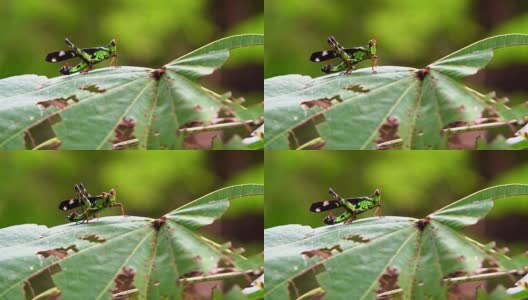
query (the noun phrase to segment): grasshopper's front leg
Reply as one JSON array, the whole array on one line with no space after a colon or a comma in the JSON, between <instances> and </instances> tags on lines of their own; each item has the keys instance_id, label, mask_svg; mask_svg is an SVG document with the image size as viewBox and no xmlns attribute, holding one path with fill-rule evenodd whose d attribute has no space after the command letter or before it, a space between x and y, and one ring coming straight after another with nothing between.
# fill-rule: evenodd
<instances>
[{"instance_id":1,"label":"grasshopper's front leg","mask_svg":"<svg viewBox=\"0 0 528 300\"><path fill-rule=\"evenodd\" d=\"M377 71L373 68L377 67L378 59L377 55L373 55L371 58L371 63L372 71L373 73L377 73Z\"/></svg>"},{"instance_id":2,"label":"grasshopper's front leg","mask_svg":"<svg viewBox=\"0 0 528 300\"><path fill-rule=\"evenodd\" d=\"M121 208L122 214L122 216L126 216L125 215L124 207L122 203L116 203L118 202L111 204L111 207L117 207L117 206Z\"/></svg>"},{"instance_id":3,"label":"grasshopper's front leg","mask_svg":"<svg viewBox=\"0 0 528 300\"><path fill-rule=\"evenodd\" d=\"M380 214L380 213L382 206L380 203L378 206L377 204L374 214L376 216L381 217Z\"/></svg>"}]
</instances>

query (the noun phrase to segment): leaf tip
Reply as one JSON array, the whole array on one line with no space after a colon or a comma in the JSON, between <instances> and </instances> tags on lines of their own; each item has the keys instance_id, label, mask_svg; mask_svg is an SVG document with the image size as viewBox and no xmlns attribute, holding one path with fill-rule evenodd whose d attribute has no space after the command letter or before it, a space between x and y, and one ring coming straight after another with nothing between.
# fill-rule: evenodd
<instances>
[{"instance_id":1,"label":"leaf tip","mask_svg":"<svg viewBox=\"0 0 528 300\"><path fill-rule=\"evenodd\" d=\"M157 231L159 231L162 225L166 223L167 218L164 215L162 218L156 219L151 222L153 228Z\"/></svg>"},{"instance_id":2,"label":"leaf tip","mask_svg":"<svg viewBox=\"0 0 528 300\"><path fill-rule=\"evenodd\" d=\"M160 80L162 75L166 73L167 68L165 67L163 67L152 71L149 75L157 81L159 81Z\"/></svg>"},{"instance_id":3,"label":"leaf tip","mask_svg":"<svg viewBox=\"0 0 528 300\"><path fill-rule=\"evenodd\" d=\"M426 218L420 219L417 222L416 220L416 225L419 230L422 231L424 230L426 226L430 223L431 219L428 215Z\"/></svg>"},{"instance_id":4,"label":"leaf tip","mask_svg":"<svg viewBox=\"0 0 528 300\"><path fill-rule=\"evenodd\" d=\"M416 73L416 77L421 81L423 81L427 75L428 74L430 73L431 69L428 65L426 68L420 69L415 72Z\"/></svg>"}]
</instances>

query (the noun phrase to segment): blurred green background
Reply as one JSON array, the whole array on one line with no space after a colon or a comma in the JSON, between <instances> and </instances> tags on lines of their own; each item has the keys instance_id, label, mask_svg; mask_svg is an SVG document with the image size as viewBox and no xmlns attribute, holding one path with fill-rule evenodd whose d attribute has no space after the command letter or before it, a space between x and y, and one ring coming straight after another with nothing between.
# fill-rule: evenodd
<instances>
[{"instance_id":1,"label":"blurred green background","mask_svg":"<svg viewBox=\"0 0 528 300\"><path fill-rule=\"evenodd\" d=\"M326 213L315 214L309 211L310 203L330 199L327 189L331 187L343 197L370 196L376 188L381 187L382 215L406 216L420 218L476 191L499 184L518 183L528 184L528 156L525 152L491 151L386 151L379 152L369 151L267 151L265 170L266 189L265 216L265 228L286 224L302 224L314 227L323 226L322 220ZM519 196L497 200L490 214L476 225L467 229L471 236L477 236L479 241L484 242L496 241L499 246L507 245L515 253L524 252L528 246L528 230L526 223L528 212L528 196ZM372 217L373 211L359 215L359 218Z\"/></svg>"},{"instance_id":2,"label":"blurred green background","mask_svg":"<svg viewBox=\"0 0 528 300\"><path fill-rule=\"evenodd\" d=\"M377 38L378 45L379 64L421 68L446 55L481 39L502 33L528 33L528 1L518 0L447 0L437 1L403 0L398 1L386 0L354 1L329 0L325 1L307 0L266 0L265 5L266 50L265 57L265 78L286 74L305 74L313 77L324 75L320 70L322 63L314 63L309 61L310 54L315 51L327 49L326 38L333 34L344 47L352 47L366 45L371 38ZM469 85L484 93L496 90L498 96L508 96L513 104L526 99L528 95L525 79L528 75L528 46L497 50L494 58L488 68L471 77ZM369 62L363 62L358 68L369 67Z\"/></svg>"},{"instance_id":3,"label":"blurred green background","mask_svg":"<svg viewBox=\"0 0 528 300\"><path fill-rule=\"evenodd\" d=\"M213 41L230 35L248 33L264 33L263 0L148 0L120 0L108 1L102 0L82 1L60 0L51 1L29 0L1 0L0 5L0 27L3 31L0 35L0 78L24 74L35 74L54 77L59 75L60 63L53 64L45 62L44 58L48 52L66 49L64 38L68 37L73 43L82 48L107 45L112 38L119 34L118 47L119 65L158 68L184 54ZM234 50L225 67L208 77L203 84L220 94L232 90L235 97L243 96L250 101L262 101L263 47L252 47ZM109 62L103 62L95 68L107 67Z\"/></svg>"},{"instance_id":4,"label":"blurred green background","mask_svg":"<svg viewBox=\"0 0 528 300\"><path fill-rule=\"evenodd\" d=\"M67 223L66 217L67 213L58 209L59 201L75 197L73 185L82 181L90 194L95 195L116 187L118 201L124 203L127 215L132 215L157 218L186 203L218 189L235 184L264 183L263 160L263 153L259 151L79 151L40 152L17 151L0 153L0 228L16 224L33 223L49 226ZM232 241L235 248L243 245L250 254L261 252L263 245L263 214L264 196L234 199L226 214L203 232L217 242ZM100 215L120 215L120 208L110 208Z\"/></svg>"}]
</instances>

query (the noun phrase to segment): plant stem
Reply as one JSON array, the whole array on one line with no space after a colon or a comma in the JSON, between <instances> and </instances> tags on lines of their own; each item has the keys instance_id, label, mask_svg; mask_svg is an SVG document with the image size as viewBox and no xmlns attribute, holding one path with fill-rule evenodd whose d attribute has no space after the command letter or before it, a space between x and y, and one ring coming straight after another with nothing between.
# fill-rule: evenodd
<instances>
[{"instance_id":1,"label":"plant stem","mask_svg":"<svg viewBox=\"0 0 528 300\"><path fill-rule=\"evenodd\" d=\"M320 137L311 140L297 148L297 150L302 150L309 147L313 146L317 146L321 144L324 144L324 140Z\"/></svg>"},{"instance_id":2,"label":"plant stem","mask_svg":"<svg viewBox=\"0 0 528 300\"><path fill-rule=\"evenodd\" d=\"M300 300L305 299L311 296L315 296L317 295L324 294L324 290L323 289L319 287L311 290L297 298L296 300Z\"/></svg>"},{"instance_id":3,"label":"plant stem","mask_svg":"<svg viewBox=\"0 0 528 300\"><path fill-rule=\"evenodd\" d=\"M211 131L222 130L228 128L244 126L251 125L258 125L259 121L249 120L245 120L247 121L236 122L224 123L212 125L204 126L193 127L189 128L185 128L178 130L179 133L185 135Z\"/></svg>"},{"instance_id":4,"label":"plant stem","mask_svg":"<svg viewBox=\"0 0 528 300\"><path fill-rule=\"evenodd\" d=\"M253 270L246 270L248 271L243 271L224 273L217 274L192 277L179 279L179 283L184 284L190 284L209 281L219 280L223 280L223 279L235 277L249 275L253 274L256 272Z\"/></svg>"},{"instance_id":5,"label":"plant stem","mask_svg":"<svg viewBox=\"0 0 528 300\"><path fill-rule=\"evenodd\" d=\"M447 285L452 284L456 284L475 281L484 280L501 277L512 275L517 275L522 276L527 272L520 270L511 270L509 271L503 271L499 272L489 273L474 275L470 275L458 277L448 278L441 280ZM400 288L381 293L377 295L377 299L385 299L393 297L395 295L402 294L404 289Z\"/></svg>"},{"instance_id":6,"label":"plant stem","mask_svg":"<svg viewBox=\"0 0 528 300\"><path fill-rule=\"evenodd\" d=\"M443 129L442 132L447 135L459 134L464 132L468 132L477 131L506 126L518 124L520 122L517 120L513 120L509 121L506 121L480 124L476 125L470 125ZM400 138L378 144L377 147L379 149L385 149L402 144L404 140Z\"/></svg>"}]
</instances>

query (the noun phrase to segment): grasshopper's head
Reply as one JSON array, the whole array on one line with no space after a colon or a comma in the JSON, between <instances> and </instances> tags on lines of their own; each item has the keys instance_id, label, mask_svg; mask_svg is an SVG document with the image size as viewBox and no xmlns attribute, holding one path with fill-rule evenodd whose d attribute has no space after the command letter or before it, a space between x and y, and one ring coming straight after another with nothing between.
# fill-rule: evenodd
<instances>
[{"instance_id":1,"label":"grasshopper's head","mask_svg":"<svg viewBox=\"0 0 528 300\"><path fill-rule=\"evenodd\" d=\"M321 71L328 74L329 73L330 73L334 66L331 64L328 64L324 65L322 68L321 66Z\"/></svg>"},{"instance_id":2,"label":"grasshopper's head","mask_svg":"<svg viewBox=\"0 0 528 300\"><path fill-rule=\"evenodd\" d=\"M110 43L107 47L110 53L111 54L116 55L117 53L117 44L118 38L113 38Z\"/></svg>"},{"instance_id":3,"label":"grasshopper's head","mask_svg":"<svg viewBox=\"0 0 528 300\"><path fill-rule=\"evenodd\" d=\"M329 212L329 215L327 216L323 219L323 223L327 225L333 225L335 222L336 217L334 216L333 212Z\"/></svg>"},{"instance_id":4,"label":"grasshopper's head","mask_svg":"<svg viewBox=\"0 0 528 300\"><path fill-rule=\"evenodd\" d=\"M368 47L369 45L369 51L371 55L376 55L376 51L377 51L376 47L377 45L377 41L375 39L371 39L369 42Z\"/></svg>"},{"instance_id":5,"label":"grasshopper's head","mask_svg":"<svg viewBox=\"0 0 528 300\"><path fill-rule=\"evenodd\" d=\"M116 201L116 192L115 188L112 188L108 193L106 192L102 192L102 194L103 198L107 200L111 203L115 203Z\"/></svg>"},{"instance_id":6,"label":"grasshopper's head","mask_svg":"<svg viewBox=\"0 0 528 300\"><path fill-rule=\"evenodd\" d=\"M78 221L76 220L78 216L79 216L75 210L71 212L67 217L68 221L71 222Z\"/></svg>"},{"instance_id":7,"label":"grasshopper's head","mask_svg":"<svg viewBox=\"0 0 528 300\"><path fill-rule=\"evenodd\" d=\"M60 68L59 72L63 75L67 75L71 74L71 70L72 68L67 62L65 65Z\"/></svg>"},{"instance_id":8,"label":"grasshopper's head","mask_svg":"<svg viewBox=\"0 0 528 300\"><path fill-rule=\"evenodd\" d=\"M379 204L381 200L381 191L378 187L378 190L377 188L372 196L373 201L375 204Z\"/></svg>"}]
</instances>

